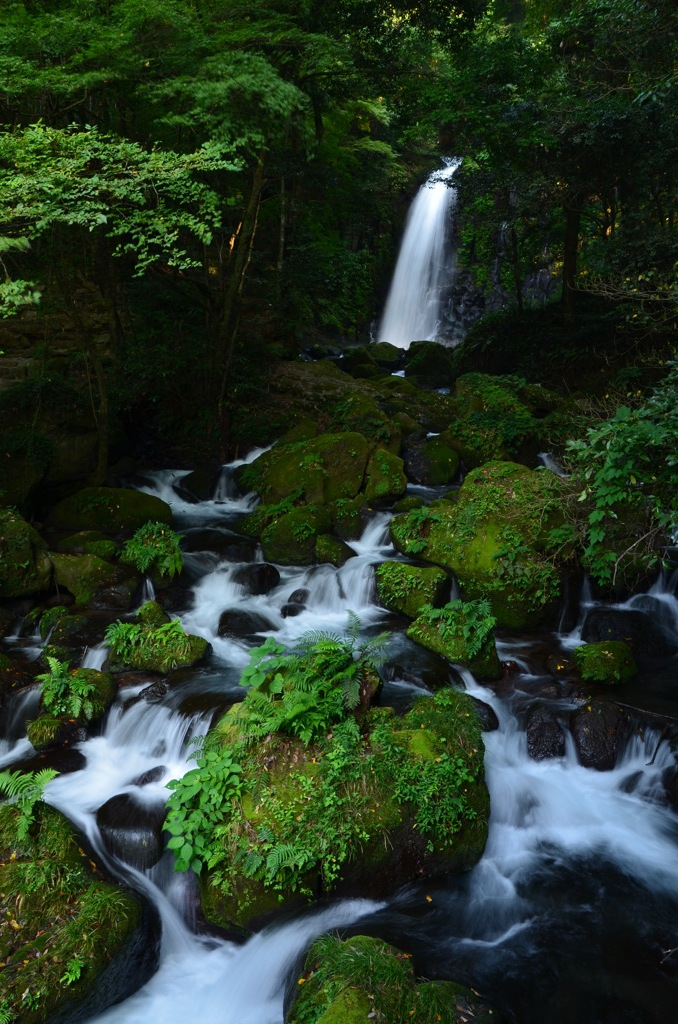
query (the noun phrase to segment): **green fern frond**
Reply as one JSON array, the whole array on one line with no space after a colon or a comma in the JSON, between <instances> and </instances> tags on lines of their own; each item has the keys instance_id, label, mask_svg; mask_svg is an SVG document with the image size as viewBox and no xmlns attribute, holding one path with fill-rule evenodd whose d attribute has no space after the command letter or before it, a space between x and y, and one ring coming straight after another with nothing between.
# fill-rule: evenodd
<instances>
[{"instance_id":1,"label":"green fern frond","mask_svg":"<svg viewBox=\"0 0 678 1024\"><path fill-rule=\"evenodd\" d=\"M51 769L43 769L38 772L0 771L0 790L10 799L32 797L35 793L40 794L32 799L39 799L47 783L57 776L58 772Z\"/></svg>"}]
</instances>

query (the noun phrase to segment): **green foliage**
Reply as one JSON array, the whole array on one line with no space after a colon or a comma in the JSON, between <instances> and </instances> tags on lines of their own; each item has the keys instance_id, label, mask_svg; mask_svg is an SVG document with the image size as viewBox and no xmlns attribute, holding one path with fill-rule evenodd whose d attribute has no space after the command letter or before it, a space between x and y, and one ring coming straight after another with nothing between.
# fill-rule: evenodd
<instances>
[{"instance_id":1,"label":"green foliage","mask_svg":"<svg viewBox=\"0 0 678 1024\"><path fill-rule=\"evenodd\" d=\"M157 522L148 522L134 533L132 538L126 541L120 556L120 561L134 566L141 572L145 573L154 568L162 577L172 577L180 573L183 566L183 556L179 546L181 535L176 533L165 524Z\"/></svg>"},{"instance_id":2,"label":"green foliage","mask_svg":"<svg viewBox=\"0 0 678 1024\"><path fill-rule=\"evenodd\" d=\"M585 438L568 442L567 450L577 479L582 487L578 500L587 511L583 531L586 544L583 555L585 565L600 584L614 583L621 568L630 562L637 571L646 571L657 564L661 556L660 545L664 539L675 535L678 529L678 369L673 363L668 374L652 391L648 398L635 408L624 405L618 407L612 417L589 428ZM650 520L644 535L633 536L625 549L619 550L614 542L619 515L629 517L633 509L649 514Z\"/></svg>"},{"instance_id":3,"label":"green foliage","mask_svg":"<svg viewBox=\"0 0 678 1024\"><path fill-rule=\"evenodd\" d=\"M249 665L242 671L241 685L250 687L248 694L235 713L235 720L248 740L260 739L275 731L298 737L306 744L319 739L350 711L360 718L365 712L376 684L375 671L381 662L388 633L359 642L360 623L354 613L349 612L349 626L347 637L320 631L308 633L299 638L295 652L289 654L271 637L262 646L251 652Z\"/></svg>"},{"instance_id":4,"label":"green foliage","mask_svg":"<svg viewBox=\"0 0 678 1024\"><path fill-rule=\"evenodd\" d=\"M117 621L109 625L105 631L104 638L115 658L123 664L132 667L153 667L156 671L165 672L191 660L196 654L194 641L198 639L185 633L179 620L176 619L158 626L141 622L133 623Z\"/></svg>"},{"instance_id":5,"label":"green foliage","mask_svg":"<svg viewBox=\"0 0 678 1024\"><path fill-rule=\"evenodd\" d=\"M433 626L446 641L452 642L461 634L465 640L467 658L474 658L480 653L488 638L492 636L496 620L492 614L490 602L486 598L467 602L457 599L447 603L443 608L435 608L430 605L423 605L419 612L419 616L425 624Z\"/></svg>"},{"instance_id":6,"label":"green foliage","mask_svg":"<svg viewBox=\"0 0 678 1024\"><path fill-rule=\"evenodd\" d=\"M44 790L47 784L58 775L57 771L50 769L42 769L37 772L27 772L0 770L0 792L16 803L19 811L19 816L16 835L19 842L24 841L34 820L34 805L43 798Z\"/></svg>"},{"instance_id":7,"label":"green foliage","mask_svg":"<svg viewBox=\"0 0 678 1024\"><path fill-rule=\"evenodd\" d=\"M36 676L36 680L42 685L42 705L51 716L65 716L89 720L94 717L97 711L97 701L93 699L97 693L97 683L83 670L69 670L69 664L47 655L46 660L49 667L49 672Z\"/></svg>"},{"instance_id":8,"label":"green foliage","mask_svg":"<svg viewBox=\"0 0 678 1024\"><path fill-rule=\"evenodd\" d=\"M191 868L198 873L204 864L211 866L216 856L213 845L222 825L231 815L234 802L239 797L242 787L241 766L229 750L210 745L201 745L195 756L196 767L187 772L181 779L170 782L168 787L174 791L168 802L168 813L164 827L171 837L167 845L175 854L175 871L186 871Z\"/></svg>"}]
</instances>

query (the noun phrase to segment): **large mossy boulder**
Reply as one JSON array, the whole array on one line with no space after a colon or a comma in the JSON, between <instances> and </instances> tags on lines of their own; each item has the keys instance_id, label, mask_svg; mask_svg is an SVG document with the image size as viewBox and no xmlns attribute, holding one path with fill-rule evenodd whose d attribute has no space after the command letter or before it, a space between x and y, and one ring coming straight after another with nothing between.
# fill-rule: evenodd
<instances>
[{"instance_id":1,"label":"large mossy boulder","mask_svg":"<svg viewBox=\"0 0 678 1024\"><path fill-rule=\"evenodd\" d=\"M52 553L52 561L54 568L54 578L57 586L70 592L78 605L106 606L128 611L131 606L133 597L139 586L140 576L132 567L119 564L113 564L93 554L64 554Z\"/></svg>"},{"instance_id":2,"label":"large mossy boulder","mask_svg":"<svg viewBox=\"0 0 678 1024\"><path fill-rule=\"evenodd\" d=\"M493 631L495 620L489 613L489 603L485 601L464 602L455 599L440 610L426 606L420 609L421 613L407 630L407 636L423 646L443 656L449 661L469 668L479 680L493 680L500 677L501 669L495 643Z\"/></svg>"},{"instance_id":3,"label":"large mossy boulder","mask_svg":"<svg viewBox=\"0 0 678 1024\"><path fill-rule=\"evenodd\" d=\"M148 522L159 522L171 525L173 512L168 504L156 496L139 491L124 488L90 487L82 490L64 499L52 508L47 519L47 525L56 530L80 531L93 530L109 533L118 533L137 530Z\"/></svg>"},{"instance_id":4,"label":"large mossy boulder","mask_svg":"<svg viewBox=\"0 0 678 1024\"><path fill-rule=\"evenodd\" d=\"M275 446L248 465L241 468L238 478L241 488L255 491L265 504L275 504L291 495L307 503L325 504L340 498L346 499L354 497L362 486L369 449L368 441L361 433L353 432L325 434L313 439L280 446Z\"/></svg>"},{"instance_id":5,"label":"large mossy boulder","mask_svg":"<svg viewBox=\"0 0 678 1024\"><path fill-rule=\"evenodd\" d=\"M379 447L371 457L367 466L364 492L366 500L375 505L389 505L403 496L407 488L407 479L403 470L403 459Z\"/></svg>"},{"instance_id":6,"label":"large mossy boulder","mask_svg":"<svg viewBox=\"0 0 678 1024\"><path fill-rule=\"evenodd\" d=\"M424 604L436 606L443 604L450 591L450 578L448 573L437 567L423 567L395 561L388 561L379 565L375 572L376 585L380 603L389 610L400 613L414 620Z\"/></svg>"},{"instance_id":7,"label":"large mossy boulder","mask_svg":"<svg viewBox=\"0 0 678 1024\"><path fill-rule=\"evenodd\" d=\"M289 1024L359 1024L372 1019L397 1024L413 1021L422 1024L493 1024L496 1018L491 1008L473 992L451 981L426 981L416 976L411 957L377 938L359 935L343 940L337 936L329 935L318 938L308 951L303 969L296 988L296 997L286 1019Z\"/></svg>"},{"instance_id":8,"label":"large mossy boulder","mask_svg":"<svg viewBox=\"0 0 678 1024\"><path fill-rule=\"evenodd\" d=\"M538 434L539 425L528 406L518 396L524 383L520 378L490 376L482 373L469 373L458 378L455 385L455 395L466 406L463 416L452 424L449 432L452 446L458 451L468 467L474 468L490 460L503 460L517 456L526 443L534 440Z\"/></svg>"},{"instance_id":9,"label":"large mossy boulder","mask_svg":"<svg viewBox=\"0 0 678 1024\"><path fill-rule=\"evenodd\" d=\"M371 446L377 444L396 455L400 452L401 434L399 426L395 424L374 398L358 392L351 392L344 398L335 404L331 412L333 429L345 432L358 432L367 439Z\"/></svg>"},{"instance_id":10,"label":"large mossy boulder","mask_svg":"<svg viewBox=\"0 0 678 1024\"><path fill-rule=\"evenodd\" d=\"M11 805L0 806L0 910L4 927L0 931L0 960L2 964L2 1009L11 1016L7 1019L25 1024L67 1024L85 1020L132 994L150 978L157 968L161 925L154 910L137 896L105 881L82 848L82 841L62 815L43 804L38 804L36 818L26 839L17 839L18 811Z\"/></svg>"},{"instance_id":11,"label":"large mossy boulder","mask_svg":"<svg viewBox=\"0 0 678 1024\"><path fill-rule=\"evenodd\" d=\"M584 681L612 685L620 685L634 678L637 673L637 667L629 645L622 640L610 640L596 643L586 644L573 650L572 658Z\"/></svg>"},{"instance_id":12,"label":"large mossy boulder","mask_svg":"<svg viewBox=\"0 0 678 1024\"><path fill-rule=\"evenodd\" d=\"M430 341L416 341L411 343L405 357L405 373L408 378L413 378L426 387L438 387L449 386L453 383L456 373L453 359L448 349L438 343Z\"/></svg>"},{"instance_id":13,"label":"large mossy boulder","mask_svg":"<svg viewBox=\"0 0 678 1024\"><path fill-rule=\"evenodd\" d=\"M299 740L272 734L257 743L242 760L242 790L238 807L220 833L225 857L200 876L204 911L217 924L247 926L282 906L324 895L386 896L406 882L470 867L481 857L486 840L489 798L484 779L481 728L472 700L462 692L448 689L421 700L401 719L382 708L369 713L366 733L335 726L324 742L305 745ZM215 731L229 751L239 742L238 712L227 714Z\"/></svg>"},{"instance_id":14,"label":"large mossy boulder","mask_svg":"<svg viewBox=\"0 0 678 1024\"><path fill-rule=\"evenodd\" d=\"M79 668L69 669L67 664L62 664L53 659L47 659L51 669L44 677L57 676L57 685L44 684L39 707L40 714L34 719L27 722L27 736L32 745L38 750L81 737L81 733L89 724L99 719L113 702L116 692L116 688L113 678L109 673L90 668ZM46 685L49 696L44 693Z\"/></svg>"},{"instance_id":15,"label":"large mossy boulder","mask_svg":"<svg viewBox=\"0 0 678 1024\"><path fill-rule=\"evenodd\" d=\"M319 536L331 532L331 514L325 505L302 505L271 521L261 532L261 544L267 561L283 565L312 565L316 559L316 546Z\"/></svg>"},{"instance_id":16,"label":"large mossy boulder","mask_svg":"<svg viewBox=\"0 0 678 1024\"><path fill-rule=\"evenodd\" d=\"M166 674L175 669L193 666L202 660L209 650L209 644L203 637L185 633L178 619L156 625L153 620L145 621L143 610L153 603L147 603L142 609L135 622L118 622L111 625L107 631L107 639L110 649L110 663L113 670L129 669Z\"/></svg>"},{"instance_id":17,"label":"large mossy boulder","mask_svg":"<svg viewBox=\"0 0 678 1024\"><path fill-rule=\"evenodd\" d=\"M390 524L391 536L396 548L402 552L450 569L455 574L467 599L489 597L498 625L517 628L536 621L555 603L560 593L559 573L547 553L550 529L561 522L560 507L564 484L556 475L547 470L533 471L519 464L508 462L491 462L468 473L455 502L441 502L427 509L419 509L394 518Z\"/></svg>"},{"instance_id":18,"label":"large mossy boulder","mask_svg":"<svg viewBox=\"0 0 678 1024\"><path fill-rule=\"evenodd\" d=\"M52 576L52 564L47 551L47 545L35 529L28 524L17 512L9 508L0 508L0 598L10 598L31 596L49 589Z\"/></svg>"}]
</instances>

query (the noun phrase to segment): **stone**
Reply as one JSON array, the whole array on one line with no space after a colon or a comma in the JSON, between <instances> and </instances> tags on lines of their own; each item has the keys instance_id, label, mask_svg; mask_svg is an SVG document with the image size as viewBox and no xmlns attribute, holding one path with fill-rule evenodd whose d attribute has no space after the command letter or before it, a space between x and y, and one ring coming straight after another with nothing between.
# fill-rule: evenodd
<instances>
[{"instance_id":1,"label":"stone","mask_svg":"<svg viewBox=\"0 0 678 1024\"><path fill-rule=\"evenodd\" d=\"M387 561L378 566L375 571L375 578L378 596L382 605L388 609L405 615L411 619L416 618L423 604L440 606L450 594L450 577L445 570L435 567L423 567L395 561Z\"/></svg>"},{"instance_id":2,"label":"stone","mask_svg":"<svg viewBox=\"0 0 678 1024\"><path fill-rule=\"evenodd\" d=\"M45 591L50 587L52 576L52 563L47 552L47 545L38 532L32 527L17 513L9 508L0 508L0 598L16 598L38 594Z\"/></svg>"},{"instance_id":3,"label":"stone","mask_svg":"<svg viewBox=\"0 0 678 1024\"><path fill-rule=\"evenodd\" d=\"M635 677L637 673L637 667L629 646L623 640L609 640L596 643L586 644L573 650L572 659L581 674L582 679L586 682L593 682L609 685L620 685Z\"/></svg>"},{"instance_id":4,"label":"stone","mask_svg":"<svg viewBox=\"0 0 678 1024\"><path fill-rule=\"evenodd\" d=\"M104 842L111 853L133 867L142 870L153 866L161 857L164 847L162 829L166 812L165 804L158 801L137 800L133 794L123 793L114 796L104 803L97 812L96 819Z\"/></svg>"},{"instance_id":5,"label":"stone","mask_svg":"<svg viewBox=\"0 0 678 1024\"><path fill-rule=\"evenodd\" d=\"M527 719L526 728L528 753L531 758L538 761L553 758L563 757L565 753L565 735L556 718L550 710L541 703L529 709Z\"/></svg>"},{"instance_id":6,"label":"stone","mask_svg":"<svg viewBox=\"0 0 678 1024\"><path fill-rule=\"evenodd\" d=\"M407 479L403 470L403 460L398 456L379 447L368 461L363 490L367 501L376 505L389 505L403 496L407 488Z\"/></svg>"},{"instance_id":7,"label":"stone","mask_svg":"<svg viewBox=\"0 0 678 1024\"><path fill-rule=\"evenodd\" d=\"M576 745L579 761L583 766L602 771L613 769L630 733L630 723L624 710L614 703L602 701L592 701L586 705L579 707L571 716L570 729Z\"/></svg>"},{"instance_id":8,"label":"stone","mask_svg":"<svg viewBox=\"0 0 678 1024\"><path fill-rule=\"evenodd\" d=\"M280 583L280 572L274 565L264 562L254 562L248 565L242 566L233 572L232 578L233 582L246 587L249 593L256 596L267 594Z\"/></svg>"},{"instance_id":9,"label":"stone","mask_svg":"<svg viewBox=\"0 0 678 1024\"><path fill-rule=\"evenodd\" d=\"M91 487L79 491L61 501L51 509L47 519L47 525L56 530L96 530L113 533L128 532L132 533L151 520L171 525L172 513L170 506L155 495L125 488Z\"/></svg>"}]
</instances>

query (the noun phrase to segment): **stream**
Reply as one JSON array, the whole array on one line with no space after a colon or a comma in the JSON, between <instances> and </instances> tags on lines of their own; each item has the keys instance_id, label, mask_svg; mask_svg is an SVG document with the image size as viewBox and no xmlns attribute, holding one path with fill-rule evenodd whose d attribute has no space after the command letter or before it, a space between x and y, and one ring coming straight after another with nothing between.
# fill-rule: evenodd
<instances>
[{"instance_id":1,"label":"stream","mask_svg":"<svg viewBox=\"0 0 678 1024\"><path fill-rule=\"evenodd\" d=\"M428 655L405 638L402 623L374 603L373 565L396 555L388 540L388 513L376 512L345 566L280 567L280 582L266 594L254 595L236 578L241 563L220 560L211 552L192 551L186 558L192 585L186 606L178 615L185 629L206 637L213 646L208 663L182 675L159 703L129 702L142 686L123 687L99 734L79 744L85 767L51 781L45 798L77 824L106 864L155 902L163 924L160 968L150 982L132 997L92 1019L100 1024L165 1024L193 1015L204 1024L282 1024L286 984L312 938L329 929L377 935L412 953L416 969L429 978L448 978L469 984L488 998L506 1021L536 1024L670 1024L678 1018L678 819L666 802L662 778L676 763L660 721L635 730L610 772L581 767L569 732L563 756L535 762L528 754L524 710L538 702L564 717L579 703L566 687L558 688L543 667L547 651L563 657L580 642L581 621L563 633L500 634L499 657L512 664L512 673L494 686L480 686L466 669L451 669L451 678L494 709L500 727L485 734L487 780L491 796L490 836L483 859L473 870L442 885L411 885L381 905L365 899L324 905L265 929L241 945L199 932L194 919L195 894L190 877L172 872L172 854L166 851L159 863L143 871L120 864L104 846L96 824L96 810L115 794L131 793L156 813L167 795L166 784L190 768L191 739L206 732L213 718L243 694L237 680L251 648L271 634L288 646L309 629L346 630L347 609L356 612L366 633L396 626L391 643L391 663L409 665L406 673L390 672L381 701L403 709L427 688ZM236 494L227 467L210 502L191 502L182 497L181 473L155 473L142 487L172 503L176 529L189 538L200 528L237 532L238 520L251 508L252 498ZM628 608L652 608L665 633L678 642L678 602L672 581L659 581L650 593L630 599ZM641 699L670 715L675 659L655 678L641 676L638 692L622 694L625 700ZM217 636L220 613L230 608L251 612L271 626L249 640ZM28 744L17 725L27 709L17 707L6 725L0 753L7 764L25 758ZM291 592L304 590L304 606L297 615L282 614ZM102 665L107 652L102 648L88 653L88 663ZM585 591L579 615L595 605ZM135 781L149 771L151 781L140 787Z\"/></svg>"}]
</instances>

